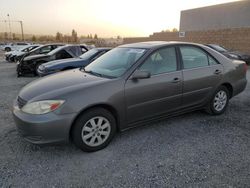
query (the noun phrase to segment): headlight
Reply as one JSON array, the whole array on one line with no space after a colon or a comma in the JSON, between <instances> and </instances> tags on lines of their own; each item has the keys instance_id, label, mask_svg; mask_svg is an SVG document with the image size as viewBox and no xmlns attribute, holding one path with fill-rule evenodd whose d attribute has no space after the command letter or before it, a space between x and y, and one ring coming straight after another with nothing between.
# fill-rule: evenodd
<instances>
[{"instance_id":1,"label":"headlight","mask_svg":"<svg viewBox=\"0 0 250 188\"><path fill-rule=\"evenodd\" d=\"M30 103L27 103L21 110L26 113L33 114L43 114L54 111L55 110L61 106L65 101L63 100L45 100L43 101L38 101Z\"/></svg>"}]
</instances>

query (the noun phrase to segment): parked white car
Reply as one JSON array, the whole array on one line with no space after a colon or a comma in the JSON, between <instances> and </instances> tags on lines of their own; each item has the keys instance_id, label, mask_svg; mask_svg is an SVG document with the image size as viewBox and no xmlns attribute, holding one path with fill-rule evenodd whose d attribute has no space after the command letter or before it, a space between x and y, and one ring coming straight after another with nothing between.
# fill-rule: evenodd
<instances>
[{"instance_id":1,"label":"parked white car","mask_svg":"<svg viewBox=\"0 0 250 188\"><path fill-rule=\"evenodd\" d=\"M15 43L11 43L4 46L3 49L4 50L7 52L17 50L22 48L28 45L30 45L30 43L22 42L19 42Z\"/></svg>"},{"instance_id":2,"label":"parked white car","mask_svg":"<svg viewBox=\"0 0 250 188\"><path fill-rule=\"evenodd\" d=\"M6 61L12 62L15 61L16 56L21 56L27 53L40 46L42 45L37 44L33 44L31 45L27 45L24 47L17 50L9 51L10 52L5 52L5 57Z\"/></svg>"},{"instance_id":3,"label":"parked white car","mask_svg":"<svg viewBox=\"0 0 250 188\"><path fill-rule=\"evenodd\" d=\"M4 50L4 47L8 44L4 42L0 42L0 50Z\"/></svg>"}]
</instances>

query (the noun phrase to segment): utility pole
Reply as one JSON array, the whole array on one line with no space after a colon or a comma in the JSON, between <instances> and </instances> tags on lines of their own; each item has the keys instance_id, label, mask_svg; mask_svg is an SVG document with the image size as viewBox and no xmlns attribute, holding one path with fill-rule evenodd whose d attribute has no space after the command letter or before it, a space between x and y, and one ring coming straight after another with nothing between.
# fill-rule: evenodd
<instances>
[{"instance_id":1,"label":"utility pole","mask_svg":"<svg viewBox=\"0 0 250 188\"><path fill-rule=\"evenodd\" d=\"M24 37L23 26L23 22L21 21L19 21L21 26L22 39L24 42Z\"/></svg>"},{"instance_id":2,"label":"utility pole","mask_svg":"<svg viewBox=\"0 0 250 188\"><path fill-rule=\"evenodd\" d=\"M9 31L10 39L12 39L11 28L10 19L9 14L7 14L9 25Z\"/></svg>"}]
</instances>

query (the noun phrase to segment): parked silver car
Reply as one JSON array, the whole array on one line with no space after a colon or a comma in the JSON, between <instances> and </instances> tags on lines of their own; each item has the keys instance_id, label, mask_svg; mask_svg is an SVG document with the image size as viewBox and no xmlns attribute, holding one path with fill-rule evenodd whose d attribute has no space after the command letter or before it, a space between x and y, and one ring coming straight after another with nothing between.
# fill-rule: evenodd
<instances>
[{"instance_id":1,"label":"parked silver car","mask_svg":"<svg viewBox=\"0 0 250 188\"><path fill-rule=\"evenodd\" d=\"M14 118L19 131L28 141L36 144L51 143L72 140L78 147L85 151L94 151L104 148L112 139L117 131L124 130L146 122L194 110L205 109L210 113L215 115L222 114L226 109L229 99L243 91L247 83L246 77L247 67L243 61L231 60L212 49L203 45L177 42L146 42L125 45L115 48L94 61L84 69L74 69L39 79L25 86L20 92L14 105Z\"/></svg>"}]
</instances>

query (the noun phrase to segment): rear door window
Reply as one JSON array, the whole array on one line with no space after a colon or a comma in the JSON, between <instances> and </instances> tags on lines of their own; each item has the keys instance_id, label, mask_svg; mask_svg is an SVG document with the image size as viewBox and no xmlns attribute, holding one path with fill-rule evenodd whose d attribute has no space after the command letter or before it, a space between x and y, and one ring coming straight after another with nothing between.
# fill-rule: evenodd
<instances>
[{"instance_id":1,"label":"rear door window","mask_svg":"<svg viewBox=\"0 0 250 188\"><path fill-rule=\"evenodd\" d=\"M189 69L193 68L204 67L209 65L208 57L207 53L206 53L202 50L196 47L190 46L180 46L180 50L182 58L183 66L184 69Z\"/></svg>"}]
</instances>

